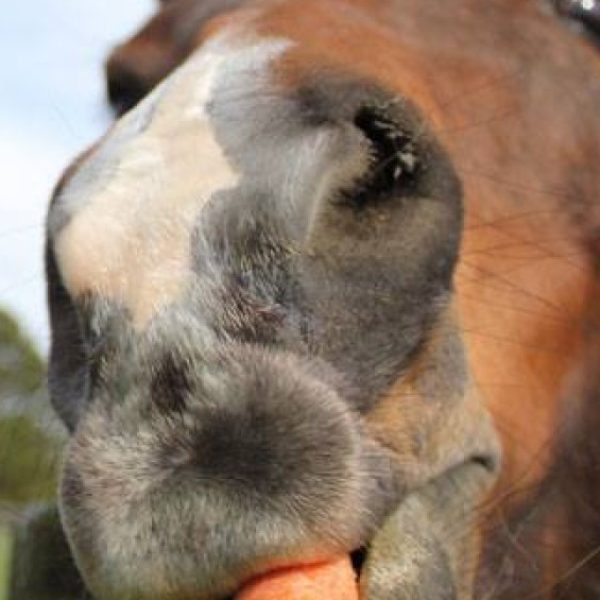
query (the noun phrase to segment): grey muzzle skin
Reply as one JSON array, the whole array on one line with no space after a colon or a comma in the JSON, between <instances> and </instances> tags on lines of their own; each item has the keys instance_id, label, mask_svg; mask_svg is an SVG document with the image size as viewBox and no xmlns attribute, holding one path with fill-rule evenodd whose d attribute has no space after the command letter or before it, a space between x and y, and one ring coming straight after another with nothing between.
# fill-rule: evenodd
<instances>
[{"instance_id":1,"label":"grey muzzle skin","mask_svg":"<svg viewBox=\"0 0 600 600\"><path fill-rule=\"evenodd\" d=\"M335 380L326 367L267 349L234 344L219 348L212 356L192 354L196 346L191 335L190 345L166 356L153 345L150 355L139 356L130 346L124 359L118 350L100 368L93 401L74 432L67 451L61 486L61 514L77 564L97 599L218 598L231 593L254 574L292 564L307 563L360 547L369 547L361 581L364 599L411 598L470 598L478 548L478 508L497 471L497 458L493 454L493 430L484 438L486 415L466 406L470 400L458 400L443 416L456 425L434 442L446 457L402 455L378 440L369 429L369 423L347 405L329 383ZM448 469L448 458L455 450L455 436L465 436L472 445L462 463Z\"/></svg>"},{"instance_id":2,"label":"grey muzzle skin","mask_svg":"<svg viewBox=\"0 0 600 600\"><path fill-rule=\"evenodd\" d=\"M69 442L61 485L61 513L76 559L89 587L98 598L216 598L232 592L252 574L294 563L310 562L357 546L369 538L400 495L399 482L393 471L392 455L362 434L359 416L350 411L316 369L294 357L256 348L228 346L217 350L215 358L188 353L181 347L156 367L156 357L114 356L114 363L103 366L92 403Z\"/></svg>"},{"instance_id":3,"label":"grey muzzle skin","mask_svg":"<svg viewBox=\"0 0 600 600\"><path fill-rule=\"evenodd\" d=\"M414 105L372 83L335 72L310 80L291 93L269 88L258 67L236 54L222 78L216 75L200 126L185 104L207 57L201 53L119 122L57 193L49 214L48 281L53 338L50 362L50 388L53 404L71 431L62 475L60 512L75 562L95 600L214 600L232 593L249 577L277 567L313 561L369 545L362 586L366 600L385 600L392 597L469 598L472 569L463 570L460 556L474 553L477 506L498 471L498 445L490 420L473 386L452 306L452 280L462 229L461 185L448 158ZM159 146L168 159L180 159L179 148L196 148L201 141L230 164L230 187L217 189L186 222L187 239L159 238L165 224L164 195L191 191L175 179L183 164L151 157L160 174L145 171L130 149ZM163 255L140 256L128 248L171 251L171 244L183 249L186 268L174 295L141 325L135 314L138 289L124 271L148 283ZM156 201L125 217L105 210L108 202L125 210L130 189ZM86 217L93 226L104 217L110 226L80 237L68 237ZM102 288L87 280L86 253L73 240L86 246ZM280 52L280 44L248 54L254 59ZM393 392L399 384L410 381L410 392ZM168 180L162 196L151 187ZM195 188L184 208L194 208ZM154 222L152 210L164 210Z\"/></svg>"},{"instance_id":4,"label":"grey muzzle skin","mask_svg":"<svg viewBox=\"0 0 600 600\"><path fill-rule=\"evenodd\" d=\"M173 345L122 343L127 326L123 323L113 346L107 341L105 358L91 385L94 397L72 435L66 455L61 486L61 515L77 564L96 599L219 598L233 592L252 575L291 564L308 563L366 545L367 557L361 580L364 599L411 598L470 598L478 546L479 507L498 470L497 448L490 421L472 393L445 399L447 404L431 411L431 404L441 402L435 395L421 400L415 393L412 419L424 429L410 431L406 438L429 436L418 453L404 452L388 444L390 438L401 436L402 425L389 425L385 433L341 398L342 381L326 364L267 348L235 343L215 344L201 353L203 332L195 340L193 320L189 318L185 344ZM428 378L417 386L423 392L436 390L434 368L444 371L443 357L432 355ZM419 416L419 402L429 404ZM165 322L166 332L178 329ZM448 354L447 342L438 354ZM465 440L457 453L457 439Z\"/></svg>"}]
</instances>

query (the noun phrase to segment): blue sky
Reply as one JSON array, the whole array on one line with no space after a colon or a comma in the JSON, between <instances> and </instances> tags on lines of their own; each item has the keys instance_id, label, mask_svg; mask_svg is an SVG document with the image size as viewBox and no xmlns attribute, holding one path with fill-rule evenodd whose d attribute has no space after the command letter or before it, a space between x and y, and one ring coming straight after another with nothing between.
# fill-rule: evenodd
<instances>
[{"instance_id":1,"label":"blue sky","mask_svg":"<svg viewBox=\"0 0 600 600\"><path fill-rule=\"evenodd\" d=\"M155 3L151 0L35 0L35 3L12 3L0 21L0 305L7 306L20 316L26 328L44 352L49 345L42 257L44 216L49 194L61 171L74 155L100 135L110 123L110 115L104 103L103 61L110 48L133 32L151 12Z\"/></svg>"}]
</instances>

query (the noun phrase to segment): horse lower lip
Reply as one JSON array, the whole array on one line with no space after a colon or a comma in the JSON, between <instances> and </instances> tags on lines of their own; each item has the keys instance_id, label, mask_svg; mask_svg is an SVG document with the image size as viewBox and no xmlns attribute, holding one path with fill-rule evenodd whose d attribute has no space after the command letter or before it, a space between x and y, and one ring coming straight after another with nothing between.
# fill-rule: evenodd
<instances>
[{"instance_id":1,"label":"horse lower lip","mask_svg":"<svg viewBox=\"0 0 600 600\"><path fill-rule=\"evenodd\" d=\"M469 565L478 548L477 522L481 515L478 509L479 501L495 480L495 463L481 460L476 456L445 471L422 486L412 490L402 501L369 543L369 550L364 566L360 571L362 592L373 598L388 597L386 590L393 589L398 597L446 598L448 590L469 589L471 572Z\"/></svg>"}]
</instances>

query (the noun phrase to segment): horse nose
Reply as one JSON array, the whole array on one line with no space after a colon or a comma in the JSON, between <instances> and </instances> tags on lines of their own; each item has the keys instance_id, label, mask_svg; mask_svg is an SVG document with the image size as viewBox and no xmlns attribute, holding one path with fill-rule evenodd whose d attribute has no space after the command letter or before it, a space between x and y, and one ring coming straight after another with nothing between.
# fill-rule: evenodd
<instances>
[{"instance_id":1,"label":"horse nose","mask_svg":"<svg viewBox=\"0 0 600 600\"><path fill-rule=\"evenodd\" d=\"M108 101L115 113L119 116L131 109L144 97L151 87L145 79L135 68L135 67L115 53L109 60L106 67L106 80Z\"/></svg>"},{"instance_id":2,"label":"horse nose","mask_svg":"<svg viewBox=\"0 0 600 600\"><path fill-rule=\"evenodd\" d=\"M105 66L108 100L116 114L120 115L133 107L185 58L185 51L171 42L169 23L163 23L161 19L155 19L135 36L123 44L116 47L109 56Z\"/></svg>"}]
</instances>

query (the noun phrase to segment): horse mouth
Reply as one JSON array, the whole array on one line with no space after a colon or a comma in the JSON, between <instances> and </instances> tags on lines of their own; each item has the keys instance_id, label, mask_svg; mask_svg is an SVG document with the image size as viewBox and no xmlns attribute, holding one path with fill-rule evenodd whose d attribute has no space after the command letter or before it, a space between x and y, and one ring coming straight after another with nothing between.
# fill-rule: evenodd
<instances>
[{"instance_id":1,"label":"horse mouth","mask_svg":"<svg viewBox=\"0 0 600 600\"><path fill-rule=\"evenodd\" d=\"M353 598L385 600L399 598L437 598L472 597L474 570L479 544L478 528L481 523L480 503L483 495L494 480L495 465L479 459L472 459L448 471L409 493L371 538L363 545L350 552L346 558L351 564L351 570L347 565L332 576L332 572L344 561L331 560L331 570L327 571L329 563L292 566L259 576L257 580L268 580L267 588L254 587L255 579L245 583L235 596L231 596L226 600L238 600L247 596L253 599L270 598L280 582L283 587L282 598L326 598L332 580L336 582L335 598L346 598L344 589ZM306 596L296 590L302 588L302 580L306 575L311 581ZM298 588L296 582L286 581L286 573L298 578ZM290 597L287 586L294 589Z\"/></svg>"},{"instance_id":2,"label":"horse mouth","mask_svg":"<svg viewBox=\"0 0 600 600\"><path fill-rule=\"evenodd\" d=\"M367 554L367 546L362 546L355 550L350 553L350 558L353 570L357 579L359 579L364 565L366 560Z\"/></svg>"}]
</instances>

